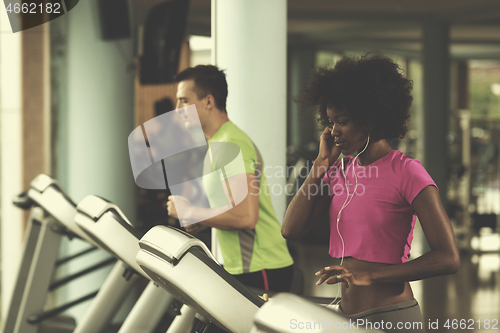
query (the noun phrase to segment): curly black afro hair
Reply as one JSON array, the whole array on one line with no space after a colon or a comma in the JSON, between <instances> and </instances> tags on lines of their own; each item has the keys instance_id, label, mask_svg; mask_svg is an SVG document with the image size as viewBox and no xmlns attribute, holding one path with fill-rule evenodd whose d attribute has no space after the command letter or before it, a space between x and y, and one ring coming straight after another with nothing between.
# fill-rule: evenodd
<instances>
[{"instance_id":1,"label":"curly black afro hair","mask_svg":"<svg viewBox=\"0 0 500 333\"><path fill-rule=\"evenodd\" d=\"M300 97L296 100L301 106L303 110L312 110L319 113L319 122L326 128L329 122L327 114L327 107L333 108L347 112L356 123L369 129L371 140L403 138L407 131L406 122L410 115L409 111L413 98L411 94L413 82L404 77L401 68L391 59L379 53L369 53L359 58L344 55L333 67L321 67L313 71Z\"/></svg>"}]
</instances>

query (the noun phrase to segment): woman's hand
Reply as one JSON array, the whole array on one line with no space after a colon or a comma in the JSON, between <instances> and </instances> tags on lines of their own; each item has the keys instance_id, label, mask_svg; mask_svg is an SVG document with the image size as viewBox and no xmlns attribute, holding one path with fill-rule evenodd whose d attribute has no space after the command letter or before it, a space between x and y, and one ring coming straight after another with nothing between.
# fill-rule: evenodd
<instances>
[{"instance_id":1,"label":"woman's hand","mask_svg":"<svg viewBox=\"0 0 500 333\"><path fill-rule=\"evenodd\" d=\"M316 284L319 285L326 281L326 284L335 284L341 282L346 282L348 287L349 285L360 286L368 286L372 285L372 280L370 274L370 272L361 270L347 268L343 266L337 265L332 265L325 268L315 273L316 276L322 275L322 277L318 280Z\"/></svg>"},{"instance_id":2,"label":"woman's hand","mask_svg":"<svg viewBox=\"0 0 500 333\"><path fill-rule=\"evenodd\" d=\"M341 152L339 147L334 143L334 138L331 134L332 128L328 126L323 132L320 138L319 154L318 155L317 161L321 163L321 166L324 166L328 168L335 162L340 155Z\"/></svg>"}]
</instances>

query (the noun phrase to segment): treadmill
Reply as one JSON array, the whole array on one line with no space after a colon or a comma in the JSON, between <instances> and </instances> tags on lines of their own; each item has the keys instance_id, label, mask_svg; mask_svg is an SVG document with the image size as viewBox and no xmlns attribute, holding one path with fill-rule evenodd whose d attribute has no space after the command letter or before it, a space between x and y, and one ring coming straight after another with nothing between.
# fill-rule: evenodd
<instances>
[{"instance_id":1,"label":"treadmill","mask_svg":"<svg viewBox=\"0 0 500 333\"><path fill-rule=\"evenodd\" d=\"M76 224L97 244L111 253L130 268L127 278L141 278L150 279L137 263L135 259L139 249L139 240L145 233L135 229L119 208L107 200L97 196L89 195L78 204L75 219ZM175 304L175 299L153 282L149 282L123 324L120 329L119 333L149 333L153 332L169 308ZM116 281L122 278L119 274L111 274L98 292L104 296L95 298L81 323L76 328L74 333L101 332L104 327L95 323L94 319L98 317L110 307L110 301L114 304L119 303L118 299L123 299L126 292L116 288ZM185 326L193 322L194 312L184 308L182 319L177 319L178 325ZM179 326L171 326L172 332L180 332ZM191 327L185 329L187 333Z\"/></svg>"},{"instance_id":2,"label":"treadmill","mask_svg":"<svg viewBox=\"0 0 500 333\"><path fill-rule=\"evenodd\" d=\"M76 206L67 194L56 180L44 174L40 174L31 181L29 190L18 195L14 200L15 205L30 212L22 259L3 330L7 333L36 333L47 332L56 333L72 332L75 326L74 318L59 316L62 312L95 296L97 291L91 293L69 303L46 311L44 306L49 293L59 287L79 277L105 266L115 262L112 257L81 271L56 281L52 281L54 269L68 261L86 254L97 249L94 242L84 234L75 223ZM92 246L74 255L58 260L58 253L61 237L80 238L88 241Z\"/></svg>"},{"instance_id":3,"label":"treadmill","mask_svg":"<svg viewBox=\"0 0 500 333\"><path fill-rule=\"evenodd\" d=\"M354 320L351 320L332 310L311 302L299 296L287 293L280 293L273 297L259 309L254 318L254 324L250 333L293 333L303 331L318 333L323 333L335 331L340 332L353 330L357 332L375 333L384 331L371 329L365 329Z\"/></svg>"},{"instance_id":4,"label":"treadmill","mask_svg":"<svg viewBox=\"0 0 500 333\"><path fill-rule=\"evenodd\" d=\"M195 309L197 314L194 329L195 333L231 332L246 333L251 332L254 326L254 318L264 304L269 307L265 301L259 295L266 293L272 297L277 293L244 286L238 280L219 265L204 243L186 232L167 226L155 226L142 237L139 243L140 249L136 259L141 268L156 282L164 289L187 305ZM294 296L298 299L302 299L316 309L323 310L327 313L338 317L339 315L319 305L327 305L332 303L333 298ZM341 298L335 298L337 304Z\"/></svg>"},{"instance_id":5,"label":"treadmill","mask_svg":"<svg viewBox=\"0 0 500 333\"><path fill-rule=\"evenodd\" d=\"M139 243L140 249L137 255L137 261L141 268L159 285L201 315L195 322L195 332L234 332L243 333L250 332L253 325L253 317L264 303L264 300L248 289L218 264L204 243L187 233L169 226L155 226L143 236ZM241 316L242 312L246 316Z\"/></svg>"}]
</instances>

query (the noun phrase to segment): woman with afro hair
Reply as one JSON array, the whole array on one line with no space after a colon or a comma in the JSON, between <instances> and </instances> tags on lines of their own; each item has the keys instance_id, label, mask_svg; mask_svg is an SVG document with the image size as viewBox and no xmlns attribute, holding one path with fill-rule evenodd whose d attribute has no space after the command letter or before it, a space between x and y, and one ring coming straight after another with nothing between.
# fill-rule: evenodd
<instances>
[{"instance_id":1,"label":"woman with afro hair","mask_svg":"<svg viewBox=\"0 0 500 333\"><path fill-rule=\"evenodd\" d=\"M440 199L437 186L418 160L409 158L389 145L388 140L404 137L412 98L411 94L412 82L404 77L400 68L394 61L380 54L368 54L360 58L344 57L331 68L319 68L312 73L310 79L298 101L304 109L315 109L324 128L320 141L319 153L306 180L287 208L282 227L282 235L288 239L300 239L328 209L330 218L330 256L341 259L340 264L328 266L316 273L320 278L316 284L341 284L341 301L337 311L350 318L385 324L384 328L388 331L423 332L423 320L418 303L414 298L409 282L457 272L460 264L460 258L451 224ZM414 227L418 216L431 251L408 262Z\"/></svg>"}]
</instances>

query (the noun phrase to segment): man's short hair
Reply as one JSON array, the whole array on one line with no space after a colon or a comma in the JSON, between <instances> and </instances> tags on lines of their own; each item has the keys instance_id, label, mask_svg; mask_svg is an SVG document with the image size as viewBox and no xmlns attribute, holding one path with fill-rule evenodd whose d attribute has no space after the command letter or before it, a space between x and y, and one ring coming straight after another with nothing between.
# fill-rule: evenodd
<instances>
[{"instance_id":1,"label":"man's short hair","mask_svg":"<svg viewBox=\"0 0 500 333\"><path fill-rule=\"evenodd\" d=\"M174 82L178 83L182 81L190 80L194 80L194 91L197 95L198 99L201 99L210 94L214 97L216 107L221 110L226 111L226 101L228 93L228 89L226 80L225 73L217 67L212 65L199 65L197 66L188 68L177 74L174 78Z\"/></svg>"}]
</instances>

